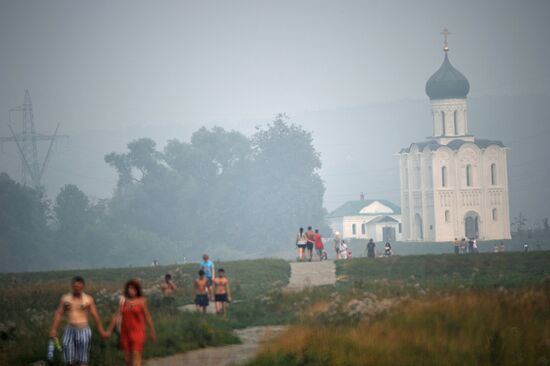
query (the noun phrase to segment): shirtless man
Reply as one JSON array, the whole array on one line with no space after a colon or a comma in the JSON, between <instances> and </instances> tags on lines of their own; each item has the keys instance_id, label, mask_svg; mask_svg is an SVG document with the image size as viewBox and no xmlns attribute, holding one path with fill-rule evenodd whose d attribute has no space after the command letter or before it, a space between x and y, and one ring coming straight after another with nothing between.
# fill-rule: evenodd
<instances>
[{"instance_id":1,"label":"shirtless man","mask_svg":"<svg viewBox=\"0 0 550 366\"><path fill-rule=\"evenodd\" d=\"M305 235L307 239L307 243L306 245L309 257L309 262L313 261L312 260L313 252L313 248L315 244L315 233L312 228L313 227L309 226L307 231L306 231Z\"/></svg>"},{"instance_id":2,"label":"shirtless man","mask_svg":"<svg viewBox=\"0 0 550 366\"><path fill-rule=\"evenodd\" d=\"M201 269L198 273L199 277L195 281L194 289L193 294L195 301L197 312L201 312L206 313L206 310L209 304L209 299L210 287L208 278L205 276L205 272Z\"/></svg>"},{"instance_id":3,"label":"shirtless man","mask_svg":"<svg viewBox=\"0 0 550 366\"><path fill-rule=\"evenodd\" d=\"M225 272L223 268L218 269L218 276L213 280L214 292L214 298L217 315L222 314L225 318L227 315L227 310L228 306L231 301L231 294L229 284L229 280L225 276Z\"/></svg>"},{"instance_id":4,"label":"shirtless man","mask_svg":"<svg viewBox=\"0 0 550 366\"><path fill-rule=\"evenodd\" d=\"M172 278L171 274L165 274L164 281L160 284L160 288L163 295L163 304L168 307L170 311L175 310L175 303L174 292L177 288Z\"/></svg>"},{"instance_id":5,"label":"shirtless man","mask_svg":"<svg viewBox=\"0 0 550 366\"><path fill-rule=\"evenodd\" d=\"M89 354L92 334L88 322L88 314L91 315L102 337L106 338L107 336L97 312L96 306L92 297L83 292L85 282L83 278L79 276L75 276L72 280L72 291L62 296L58 307L56 311L50 333L50 338L57 338L57 330L64 314L67 314L67 324L64 331L62 339L62 343L65 363L69 365L75 365L86 366L89 362Z\"/></svg>"}]
</instances>

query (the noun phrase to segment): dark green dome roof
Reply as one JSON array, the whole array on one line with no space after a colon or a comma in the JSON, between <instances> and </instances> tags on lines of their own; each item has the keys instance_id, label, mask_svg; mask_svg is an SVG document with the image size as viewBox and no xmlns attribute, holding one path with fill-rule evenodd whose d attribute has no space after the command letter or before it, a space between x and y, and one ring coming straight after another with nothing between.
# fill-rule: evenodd
<instances>
[{"instance_id":1,"label":"dark green dome roof","mask_svg":"<svg viewBox=\"0 0 550 366\"><path fill-rule=\"evenodd\" d=\"M470 88L469 83L465 76L451 65L447 53L445 53L445 57L441 66L428 80L425 87L426 93L432 100L438 99L466 98Z\"/></svg>"}]
</instances>

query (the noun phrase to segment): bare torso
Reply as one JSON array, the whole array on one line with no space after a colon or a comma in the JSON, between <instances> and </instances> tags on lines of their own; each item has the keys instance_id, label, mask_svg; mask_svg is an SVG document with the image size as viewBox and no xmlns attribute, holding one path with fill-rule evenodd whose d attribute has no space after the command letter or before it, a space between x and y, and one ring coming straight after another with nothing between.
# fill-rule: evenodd
<instances>
[{"instance_id":1,"label":"bare torso","mask_svg":"<svg viewBox=\"0 0 550 366\"><path fill-rule=\"evenodd\" d=\"M93 302L93 298L87 294L83 293L79 296L75 296L71 293L63 296L62 301L64 308L65 313L67 317L68 323L73 326L82 327L88 325L88 314L91 306Z\"/></svg>"},{"instance_id":2,"label":"bare torso","mask_svg":"<svg viewBox=\"0 0 550 366\"><path fill-rule=\"evenodd\" d=\"M195 281L195 285L196 293L199 294L206 294L209 292L207 291L208 285L208 279L205 277L201 279L200 278Z\"/></svg>"},{"instance_id":3,"label":"bare torso","mask_svg":"<svg viewBox=\"0 0 550 366\"><path fill-rule=\"evenodd\" d=\"M215 294L226 294L227 292L228 283L229 283L228 279L224 277L225 278L219 278L219 277L213 280L213 282L215 291Z\"/></svg>"}]
</instances>

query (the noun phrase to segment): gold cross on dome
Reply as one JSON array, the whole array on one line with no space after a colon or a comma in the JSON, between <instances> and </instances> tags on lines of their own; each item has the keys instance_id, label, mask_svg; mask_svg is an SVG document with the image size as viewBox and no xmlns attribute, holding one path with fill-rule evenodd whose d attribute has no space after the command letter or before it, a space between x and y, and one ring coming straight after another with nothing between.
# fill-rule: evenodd
<instances>
[{"instance_id":1,"label":"gold cross on dome","mask_svg":"<svg viewBox=\"0 0 550 366\"><path fill-rule=\"evenodd\" d=\"M450 35L451 34L447 28L445 27L441 33L444 37L444 46L443 50L446 52L450 51L449 50L448 43L448 35Z\"/></svg>"}]
</instances>

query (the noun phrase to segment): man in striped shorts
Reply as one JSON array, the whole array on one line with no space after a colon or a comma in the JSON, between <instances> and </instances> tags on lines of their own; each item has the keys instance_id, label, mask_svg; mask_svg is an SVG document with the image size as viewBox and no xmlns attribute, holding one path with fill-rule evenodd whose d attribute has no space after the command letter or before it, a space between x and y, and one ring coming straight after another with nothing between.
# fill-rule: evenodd
<instances>
[{"instance_id":1,"label":"man in striped shorts","mask_svg":"<svg viewBox=\"0 0 550 366\"><path fill-rule=\"evenodd\" d=\"M88 313L92 316L100 333L103 338L107 336L99 317L97 311L93 298L83 292L85 282L82 277L77 276L72 279L72 291L62 296L58 307L56 311L50 333L50 337L57 338L57 330L64 314L67 314L67 324L63 333L62 342L65 364L85 366L89 364L89 354L91 343L91 330L88 324Z\"/></svg>"}]
</instances>

